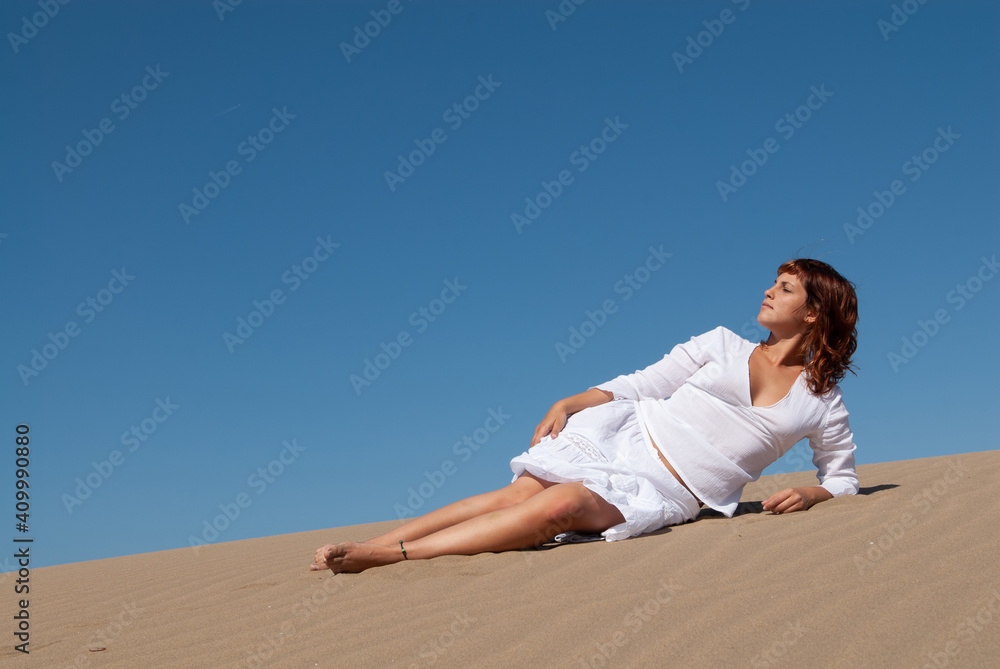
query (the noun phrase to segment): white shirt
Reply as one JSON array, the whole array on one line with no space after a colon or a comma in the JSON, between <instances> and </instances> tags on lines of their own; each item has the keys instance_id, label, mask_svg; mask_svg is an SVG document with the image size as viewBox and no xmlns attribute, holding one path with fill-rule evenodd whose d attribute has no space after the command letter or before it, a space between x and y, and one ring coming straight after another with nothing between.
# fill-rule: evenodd
<instances>
[{"instance_id":1,"label":"white shirt","mask_svg":"<svg viewBox=\"0 0 1000 669\"><path fill-rule=\"evenodd\" d=\"M820 484L835 497L859 492L853 452L855 447L846 409L838 386L819 397L809 390L804 372L800 374L785 397L768 407L753 407L750 394L749 357L757 345L721 326L677 346L659 362L595 387L612 393L616 399L636 400L641 424L689 488L706 505L731 517L736 510L744 485L759 478L763 470L801 440L808 437Z\"/></svg>"}]
</instances>

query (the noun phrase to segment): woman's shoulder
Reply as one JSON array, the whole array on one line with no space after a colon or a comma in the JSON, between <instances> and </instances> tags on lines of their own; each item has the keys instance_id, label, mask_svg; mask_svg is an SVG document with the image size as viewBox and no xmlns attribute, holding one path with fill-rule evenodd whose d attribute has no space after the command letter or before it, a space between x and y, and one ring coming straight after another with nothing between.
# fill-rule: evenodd
<instances>
[{"instance_id":1,"label":"woman's shoulder","mask_svg":"<svg viewBox=\"0 0 1000 669\"><path fill-rule=\"evenodd\" d=\"M846 407L844 406L843 393L839 385L834 385L825 392L817 394L810 389L804 372L800 378L803 387L807 395L815 401L824 406L828 412L835 411L846 413Z\"/></svg>"},{"instance_id":2,"label":"woman's shoulder","mask_svg":"<svg viewBox=\"0 0 1000 669\"><path fill-rule=\"evenodd\" d=\"M720 326L696 336L692 336L689 341L677 345L672 353L682 349L694 358L705 362L712 361L731 363L735 361L741 361L748 356L756 344L749 342L724 326Z\"/></svg>"},{"instance_id":3,"label":"woman's shoulder","mask_svg":"<svg viewBox=\"0 0 1000 669\"><path fill-rule=\"evenodd\" d=\"M751 342L724 326L721 325L715 328L693 338L699 340L704 344L713 344L730 350L743 349L747 347L755 347L757 343Z\"/></svg>"}]
</instances>

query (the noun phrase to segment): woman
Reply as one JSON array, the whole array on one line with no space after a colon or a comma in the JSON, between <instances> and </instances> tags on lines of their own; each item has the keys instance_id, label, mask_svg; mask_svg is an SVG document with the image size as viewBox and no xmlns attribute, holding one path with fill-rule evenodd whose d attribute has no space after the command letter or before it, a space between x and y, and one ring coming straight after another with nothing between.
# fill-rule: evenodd
<instances>
[{"instance_id":1,"label":"woman","mask_svg":"<svg viewBox=\"0 0 1000 669\"><path fill-rule=\"evenodd\" d=\"M703 505L732 517L744 486L800 440L808 437L821 485L781 490L763 502L763 508L777 514L799 511L836 496L858 493L853 439L838 383L845 375L856 347L857 301L853 285L821 260L799 259L781 264L775 284L766 291L757 321L771 332L766 341L756 345L721 327L679 345L657 363L555 403L536 429L529 450L511 461L515 480L504 488L453 503L363 543L344 543L320 547L310 569L353 572L406 560L502 551L538 545L565 531L600 533L610 542L694 519Z\"/></svg>"}]
</instances>

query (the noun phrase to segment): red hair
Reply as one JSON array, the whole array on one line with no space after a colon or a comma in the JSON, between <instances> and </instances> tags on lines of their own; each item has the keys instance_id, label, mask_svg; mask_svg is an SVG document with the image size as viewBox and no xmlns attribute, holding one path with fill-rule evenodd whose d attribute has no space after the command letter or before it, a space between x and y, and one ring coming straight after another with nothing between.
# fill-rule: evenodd
<instances>
[{"instance_id":1,"label":"red hair","mask_svg":"<svg viewBox=\"0 0 1000 669\"><path fill-rule=\"evenodd\" d=\"M805 307L815 313L816 319L805 333L802 343L802 351L806 361L804 369L806 373L810 390L818 396L826 393L845 377L847 371L854 373L850 360L857 347L857 298L854 285L826 263L812 259L796 259L783 263L777 270L777 274L789 273L799 278L806 292Z\"/></svg>"}]
</instances>

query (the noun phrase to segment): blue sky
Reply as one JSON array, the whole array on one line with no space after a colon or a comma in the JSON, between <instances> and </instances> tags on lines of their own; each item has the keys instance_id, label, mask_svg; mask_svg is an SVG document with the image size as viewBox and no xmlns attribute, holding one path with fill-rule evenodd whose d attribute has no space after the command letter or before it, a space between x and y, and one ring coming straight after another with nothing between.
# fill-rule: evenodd
<instances>
[{"instance_id":1,"label":"blue sky","mask_svg":"<svg viewBox=\"0 0 1000 669\"><path fill-rule=\"evenodd\" d=\"M722 324L753 340L766 336L754 319L778 264L796 256L820 257L857 284L860 303L858 374L842 382L862 464L995 449L998 353L992 342L998 327L997 230L998 7L989 2L583 2L507 2L140 2L5 2L0 12L3 31L4 213L0 231L0 279L3 283L0 484L14 537L16 426L30 426L30 522L35 567L223 541L386 520L507 484L510 458L527 448L534 427L554 401L656 361L675 344ZM765 473L805 469L801 445Z\"/></svg>"}]
</instances>

